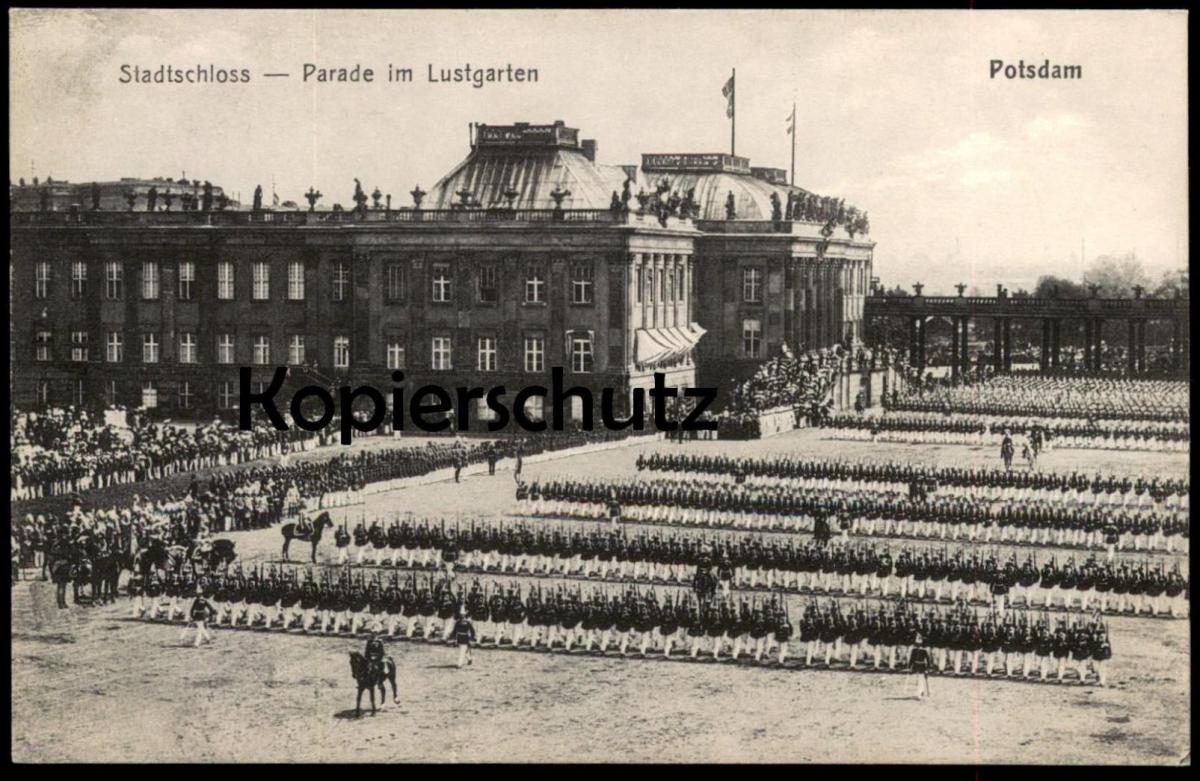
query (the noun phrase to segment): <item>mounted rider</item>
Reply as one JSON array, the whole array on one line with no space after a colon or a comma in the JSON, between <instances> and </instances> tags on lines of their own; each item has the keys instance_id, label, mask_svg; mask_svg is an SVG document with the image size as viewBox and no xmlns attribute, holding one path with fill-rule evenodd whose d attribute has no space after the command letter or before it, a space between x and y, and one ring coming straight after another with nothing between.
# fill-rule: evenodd
<instances>
[{"instance_id":1,"label":"mounted rider","mask_svg":"<svg viewBox=\"0 0 1200 781\"><path fill-rule=\"evenodd\" d=\"M377 675L382 676L384 672L384 667L383 663L384 655L384 645L382 639L373 631L369 633L364 652L366 658L371 670Z\"/></svg>"}]
</instances>

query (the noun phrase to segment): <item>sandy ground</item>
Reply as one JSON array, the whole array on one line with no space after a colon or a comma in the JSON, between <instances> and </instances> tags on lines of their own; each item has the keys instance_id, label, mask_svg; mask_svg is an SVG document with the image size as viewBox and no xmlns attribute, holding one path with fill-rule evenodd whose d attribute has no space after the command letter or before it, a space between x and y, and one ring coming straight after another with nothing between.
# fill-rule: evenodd
<instances>
[{"instance_id":1,"label":"sandy ground","mask_svg":"<svg viewBox=\"0 0 1200 781\"><path fill-rule=\"evenodd\" d=\"M867 672L777 670L727 662L692 663L483 649L470 668L455 670L452 647L400 641L388 645L399 669L400 700L373 716L353 719L355 690L346 655L363 640L217 629L213 645L197 650L180 642L180 628L126 619L129 605L55 610L52 590L44 584L23 582L12 591L12 754L15 761L692 761L1178 763L1190 754L1190 641L1187 621L1114 618L1109 621L1114 651L1108 687L931 678L932 701L917 701L908 676ZM502 518L515 511L511 472L402 489L337 513L347 517L411 512L451 520L481 515ZM689 444L684 450L754 455L789 452L819 457L910 458L925 463L998 463L997 453L969 447L881 445L821 440L817 432L798 432L762 442ZM1046 453L1041 468L1182 474L1186 456L1097 451ZM655 443L526 466L526 477L633 475L636 453L680 446ZM275 559L281 539L275 529L233 535L244 561ZM335 551L327 541L319 557L329 559Z\"/></svg>"}]
</instances>

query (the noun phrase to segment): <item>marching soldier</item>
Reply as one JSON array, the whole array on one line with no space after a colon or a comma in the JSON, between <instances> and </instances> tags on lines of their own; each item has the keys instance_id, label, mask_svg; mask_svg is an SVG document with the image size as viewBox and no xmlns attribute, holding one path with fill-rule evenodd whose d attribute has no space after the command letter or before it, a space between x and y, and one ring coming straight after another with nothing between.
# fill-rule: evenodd
<instances>
[{"instance_id":1,"label":"marching soldier","mask_svg":"<svg viewBox=\"0 0 1200 781\"><path fill-rule=\"evenodd\" d=\"M910 670L916 679L918 700L924 700L930 696L927 677L930 663L929 655L924 643L924 636L918 631L909 654L909 664Z\"/></svg>"},{"instance_id":2,"label":"marching soldier","mask_svg":"<svg viewBox=\"0 0 1200 781\"><path fill-rule=\"evenodd\" d=\"M202 642L206 641L211 643L212 639L207 630L206 624L214 616L214 609L205 596L201 585L197 585L195 589L195 597L189 610L190 622L186 624L180 638L182 643L186 638L188 627L194 625L196 630L194 647L199 648Z\"/></svg>"},{"instance_id":3,"label":"marching soldier","mask_svg":"<svg viewBox=\"0 0 1200 781\"><path fill-rule=\"evenodd\" d=\"M458 650L457 667L461 669L465 664L470 665L473 661L471 647L476 640L476 634L475 629L467 614L466 606L459 609L457 621L453 624L453 632Z\"/></svg>"}]
</instances>

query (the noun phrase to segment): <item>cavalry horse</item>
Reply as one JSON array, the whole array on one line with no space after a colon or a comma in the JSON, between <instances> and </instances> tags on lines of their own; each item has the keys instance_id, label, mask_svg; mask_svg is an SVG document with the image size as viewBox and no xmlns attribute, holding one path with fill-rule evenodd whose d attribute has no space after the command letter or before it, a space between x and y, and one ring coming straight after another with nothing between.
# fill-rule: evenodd
<instances>
[{"instance_id":1,"label":"cavalry horse","mask_svg":"<svg viewBox=\"0 0 1200 781\"><path fill-rule=\"evenodd\" d=\"M187 559L187 548L179 545L169 545L159 537L151 537L146 546L138 551L133 560L132 569L140 574L144 579L149 577L152 571L157 570L161 573L169 571L179 571L183 564Z\"/></svg>"},{"instance_id":2,"label":"cavalry horse","mask_svg":"<svg viewBox=\"0 0 1200 781\"><path fill-rule=\"evenodd\" d=\"M212 541L207 550L194 543L186 556L194 565L202 565L205 572L212 572L217 570L226 571L236 558L235 542L229 539L221 538Z\"/></svg>"},{"instance_id":3,"label":"cavalry horse","mask_svg":"<svg viewBox=\"0 0 1200 781\"><path fill-rule=\"evenodd\" d=\"M379 689L381 707L386 701L386 683L390 682L395 705L399 703L396 681L397 671L396 664L391 656L384 657L382 669L370 663L364 655L358 652L350 652L350 661L352 674L357 684L356 717L361 716L361 698L364 691L369 692L373 716L376 712L375 689Z\"/></svg>"},{"instance_id":4,"label":"cavalry horse","mask_svg":"<svg viewBox=\"0 0 1200 781\"><path fill-rule=\"evenodd\" d=\"M311 561L316 564L316 552L325 528L333 528L334 523L328 511L323 511L313 522L312 531L307 533L298 533L296 529L297 525L295 522L286 523L281 528L281 533L284 539L282 550L282 557L284 561L288 561L288 552L290 543L293 539L311 542L312 549L311 554Z\"/></svg>"}]
</instances>

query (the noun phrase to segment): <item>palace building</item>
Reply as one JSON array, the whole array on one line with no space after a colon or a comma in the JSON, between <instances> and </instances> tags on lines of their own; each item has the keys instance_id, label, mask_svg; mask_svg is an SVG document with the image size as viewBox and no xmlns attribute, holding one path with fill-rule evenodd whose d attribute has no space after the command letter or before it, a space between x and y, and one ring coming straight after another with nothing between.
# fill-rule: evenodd
<instances>
[{"instance_id":1,"label":"palace building","mask_svg":"<svg viewBox=\"0 0 1200 781\"><path fill-rule=\"evenodd\" d=\"M626 401L632 389L652 387L654 372L664 372L670 386L724 385L787 345L797 351L862 339L862 305L870 277L873 246L853 210L786 184L786 175L725 154L646 154L638 166L597 163L597 145L560 121L550 125L475 126L469 155L427 193L414 188L409 206L390 209L358 190L353 207L306 211L201 209L193 198L185 211L150 210L105 198L93 209L91 186L78 187L76 200L14 199L10 261L13 400L19 406L114 403L174 418L209 418L237 407L239 367L251 366L257 391L266 385L276 366L290 366L289 386L278 395L281 406L303 384L371 384L387 394L393 369L404 371L406 392L430 383L449 388L506 386L508 400L526 385L550 385L550 368L563 366L567 385L588 388L598 406L602 388L612 388ZM485 425L488 410L480 402L470 427ZM532 416L541 414L540 398L527 405Z\"/></svg>"}]
</instances>

